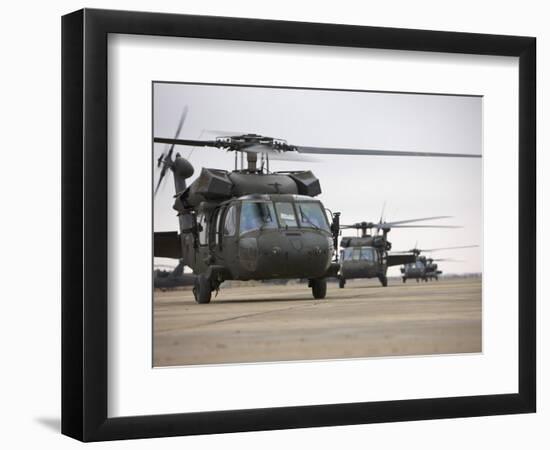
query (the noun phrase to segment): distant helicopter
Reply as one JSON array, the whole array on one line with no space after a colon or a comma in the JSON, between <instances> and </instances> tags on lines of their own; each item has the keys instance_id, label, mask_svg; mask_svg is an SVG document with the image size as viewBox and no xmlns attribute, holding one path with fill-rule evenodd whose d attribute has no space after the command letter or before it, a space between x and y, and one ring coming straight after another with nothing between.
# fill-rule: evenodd
<instances>
[{"instance_id":1,"label":"distant helicopter","mask_svg":"<svg viewBox=\"0 0 550 450\"><path fill-rule=\"evenodd\" d=\"M188 111L185 107L174 138L154 137L154 143L170 145L157 160L160 173L155 195L169 170L173 173L176 193L174 206L179 218L179 232L154 232L154 256L182 259L197 275L193 291L197 303L209 303L213 292L226 280L256 280L290 278L307 278L314 298L319 299L326 297L326 278L337 276L339 263L333 260L339 234L339 213L333 213L329 219L322 203L314 198L321 193L320 183L311 171L270 172L270 160L279 159L298 160L301 154L455 157L482 157L476 154L430 153L302 146L289 145L285 140L253 134L219 136L213 140L178 139ZM231 171L203 167L198 178L187 187L186 180L193 175L194 169L190 162L179 154L172 157L175 145L214 148L235 152L235 168ZM242 160L246 153L246 168Z\"/></svg>"},{"instance_id":2,"label":"distant helicopter","mask_svg":"<svg viewBox=\"0 0 550 450\"><path fill-rule=\"evenodd\" d=\"M387 239L387 235L392 228L458 228L457 226L447 225L410 225L411 223L423 221L450 218L450 216L437 216L389 222L383 222L383 213L378 223L362 222L349 225L340 225L340 229L355 229L361 232L361 236L353 237L343 237L340 244L341 248L340 255L339 287L344 289L347 279L353 279L378 278L382 286L386 287L388 283L387 276L388 267L406 264L406 265L415 264L418 255L414 251L389 253L393 245ZM369 235L368 230L376 230L374 235Z\"/></svg>"},{"instance_id":3,"label":"distant helicopter","mask_svg":"<svg viewBox=\"0 0 550 450\"><path fill-rule=\"evenodd\" d=\"M185 286L193 286L195 281L195 275L187 273L184 273L184 264L183 260L180 260L177 266L173 268L169 266L155 265L153 280L153 287L163 289Z\"/></svg>"},{"instance_id":4,"label":"distant helicopter","mask_svg":"<svg viewBox=\"0 0 550 450\"><path fill-rule=\"evenodd\" d=\"M421 254L423 251L428 253L445 250L449 250L469 248L474 248L479 246L475 245L428 249L419 249L416 244L415 247L409 252L416 254L417 258L415 262L407 263L399 269L401 270L403 284L409 279L415 279L417 282L422 281L426 282L430 280L434 280L438 281L439 277L442 273L442 271L438 269L438 265L436 262L444 261L453 262L458 262L457 260L446 258L439 258L435 259L431 257L427 257Z\"/></svg>"}]
</instances>

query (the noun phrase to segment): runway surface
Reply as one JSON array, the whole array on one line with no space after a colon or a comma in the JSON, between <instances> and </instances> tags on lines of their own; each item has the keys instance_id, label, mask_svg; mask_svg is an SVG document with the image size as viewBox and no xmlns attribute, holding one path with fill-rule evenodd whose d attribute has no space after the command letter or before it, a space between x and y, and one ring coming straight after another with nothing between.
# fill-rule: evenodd
<instances>
[{"instance_id":1,"label":"runway surface","mask_svg":"<svg viewBox=\"0 0 550 450\"><path fill-rule=\"evenodd\" d=\"M153 361L155 366L163 366L349 358L400 355L420 355L481 352L482 317L481 278L450 278L428 283L390 281L390 285L384 289L375 280L352 280L342 290L335 284L329 282L326 299L314 300L306 284L290 284L285 286L261 285L234 287L220 290L219 295L206 305L195 304L190 288L154 293L154 320Z\"/></svg>"}]
</instances>

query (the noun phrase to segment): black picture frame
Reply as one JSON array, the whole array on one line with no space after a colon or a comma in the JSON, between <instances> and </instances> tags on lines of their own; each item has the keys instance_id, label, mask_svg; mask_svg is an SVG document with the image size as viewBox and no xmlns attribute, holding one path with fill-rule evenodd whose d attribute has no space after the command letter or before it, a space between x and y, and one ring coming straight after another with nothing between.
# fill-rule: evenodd
<instances>
[{"instance_id":1,"label":"black picture frame","mask_svg":"<svg viewBox=\"0 0 550 450\"><path fill-rule=\"evenodd\" d=\"M528 37L447 32L249 19L84 9L62 17L62 433L83 441L91 441L341 425L536 412L536 59L536 38ZM109 33L218 39L332 46L511 56L519 57L519 235L519 284L518 297L519 319L519 392L492 395L336 404L107 418L108 381L107 376L107 253L107 37Z\"/></svg>"}]
</instances>

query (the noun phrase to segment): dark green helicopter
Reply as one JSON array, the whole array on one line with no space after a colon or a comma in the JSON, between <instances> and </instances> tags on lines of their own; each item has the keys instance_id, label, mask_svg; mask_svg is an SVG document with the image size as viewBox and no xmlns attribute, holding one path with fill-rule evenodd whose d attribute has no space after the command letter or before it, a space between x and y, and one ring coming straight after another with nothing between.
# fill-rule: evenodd
<instances>
[{"instance_id":1,"label":"dark green helicopter","mask_svg":"<svg viewBox=\"0 0 550 450\"><path fill-rule=\"evenodd\" d=\"M289 145L285 140L253 134L227 135L211 140L178 139L187 113L185 107L174 138L154 137L154 144L168 144L168 148L158 159L157 164L161 171L155 194L169 170L173 173L176 193L174 207L179 219L179 232L154 232L154 256L180 259L197 274L193 291L197 303L209 303L213 292L226 280L258 280L292 278L308 278L314 299L326 297L327 278L336 276L339 269L336 252L339 233L339 213L327 215L323 204L316 198L321 192L320 182L311 171L270 172L270 160L281 159L298 160L301 154L455 157L478 157L482 155L410 152ZM179 154L173 155L175 145L214 148L235 152L235 168L231 171L203 167L199 177L188 186L185 181L193 175L194 169L190 162ZM246 154L246 167L243 159Z\"/></svg>"},{"instance_id":2,"label":"dark green helicopter","mask_svg":"<svg viewBox=\"0 0 550 450\"><path fill-rule=\"evenodd\" d=\"M457 226L447 225L411 225L411 223L432 220L450 218L450 216L438 216L390 222L383 222L383 213L378 223L362 222L349 225L340 225L340 229L357 229L362 235L355 237L342 237L340 244L341 248L340 255L340 270L338 276L340 289L344 287L348 279L361 279L378 278L382 286L386 287L388 283L387 276L388 267L406 264L407 265L414 264L417 259L417 252L390 252L392 245L386 237L392 228L458 228ZM375 230L374 234L369 234L370 230Z\"/></svg>"},{"instance_id":3,"label":"dark green helicopter","mask_svg":"<svg viewBox=\"0 0 550 450\"><path fill-rule=\"evenodd\" d=\"M416 244L415 247L409 251L417 256L416 261L404 264L404 266L400 268L403 284L409 279L415 279L417 282L422 281L426 282L430 280L434 280L438 281L439 277L442 273L438 266L437 262L445 261L450 262L458 262L460 261L449 258L434 258L421 255L422 251L427 253L445 250L449 250L469 248L474 248L479 246L475 245L428 249L419 249Z\"/></svg>"},{"instance_id":4,"label":"dark green helicopter","mask_svg":"<svg viewBox=\"0 0 550 450\"><path fill-rule=\"evenodd\" d=\"M155 265L153 280L153 286L156 288L162 289L177 288L175 287L194 285L195 277L193 274L184 273L184 263L181 259L175 267L160 265Z\"/></svg>"}]
</instances>

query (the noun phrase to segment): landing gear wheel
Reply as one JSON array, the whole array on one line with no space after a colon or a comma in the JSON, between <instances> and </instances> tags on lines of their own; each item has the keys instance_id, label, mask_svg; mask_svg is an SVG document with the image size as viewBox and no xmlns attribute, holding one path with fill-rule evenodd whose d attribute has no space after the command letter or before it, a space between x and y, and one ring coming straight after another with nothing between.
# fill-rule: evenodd
<instances>
[{"instance_id":1,"label":"landing gear wheel","mask_svg":"<svg viewBox=\"0 0 550 450\"><path fill-rule=\"evenodd\" d=\"M340 288L344 288L346 283L346 280L344 278L340 278L339 281L339 286Z\"/></svg>"},{"instance_id":2,"label":"landing gear wheel","mask_svg":"<svg viewBox=\"0 0 550 450\"><path fill-rule=\"evenodd\" d=\"M310 280L310 285L312 289L312 293L314 298L317 299L322 299L326 297L327 285L326 279L322 278L324 279L314 279Z\"/></svg>"},{"instance_id":3,"label":"landing gear wheel","mask_svg":"<svg viewBox=\"0 0 550 450\"><path fill-rule=\"evenodd\" d=\"M387 287L388 283L387 277L384 275L379 275L378 278L380 282L383 287Z\"/></svg>"},{"instance_id":4,"label":"landing gear wheel","mask_svg":"<svg viewBox=\"0 0 550 450\"><path fill-rule=\"evenodd\" d=\"M417 277L416 282L419 283L419 279Z\"/></svg>"},{"instance_id":5,"label":"landing gear wheel","mask_svg":"<svg viewBox=\"0 0 550 450\"><path fill-rule=\"evenodd\" d=\"M402 279L403 284L404 283L406 283L406 279L404 276Z\"/></svg>"},{"instance_id":6,"label":"landing gear wheel","mask_svg":"<svg viewBox=\"0 0 550 450\"><path fill-rule=\"evenodd\" d=\"M194 297L196 302L200 304L205 304L210 303L212 290L210 281L204 274L200 274L199 276L195 278L195 282L193 290Z\"/></svg>"}]
</instances>

